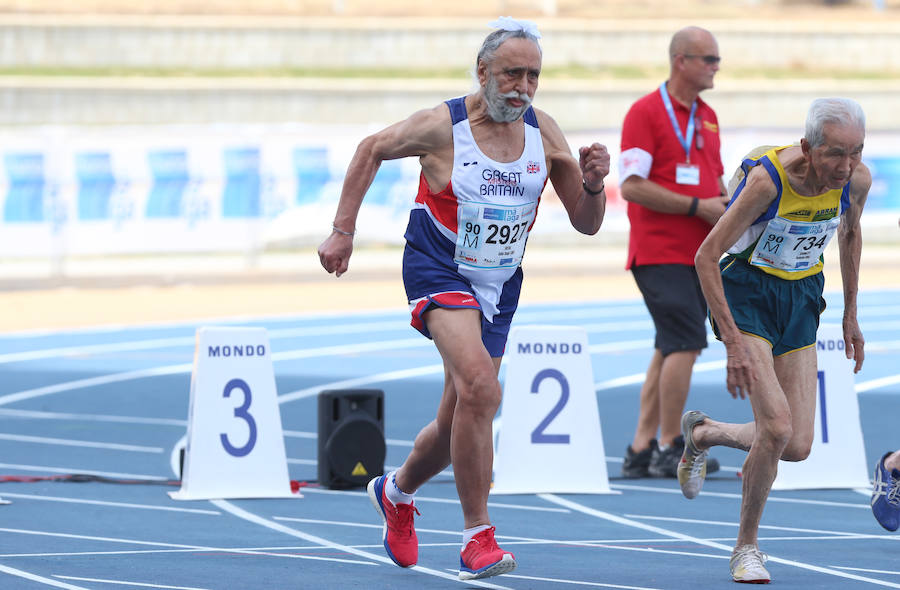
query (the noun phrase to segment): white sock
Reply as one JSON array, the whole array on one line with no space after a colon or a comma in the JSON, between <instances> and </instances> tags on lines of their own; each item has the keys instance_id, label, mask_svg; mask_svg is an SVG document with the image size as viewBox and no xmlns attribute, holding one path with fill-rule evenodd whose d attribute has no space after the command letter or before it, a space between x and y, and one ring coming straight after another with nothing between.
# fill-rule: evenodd
<instances>
[{"instance_id":1,"label":"white sock","mask_svg":"<svg viewBox=\"0 0 900 590\"><path fill-rule=\"evenodd\" d=\"M464 529L463 534L462 549L463 547L463 551L467 545L472 538L479 533L491 527L491 525L480 525L470 528Z\"/></svg>"},{"instance_id":2,"label":"white sock","mask_svg":"<svg viewBox=\"0 0 900 590\"><path fill-rule=\"evenodd\" d=\"M385 493L389 501L394 505L401 504L412 504L414 499L415 492L409 494L403 491L397 486L395 478L396 474L396 470L386 475Z\"/></svg>"}]
</instances>

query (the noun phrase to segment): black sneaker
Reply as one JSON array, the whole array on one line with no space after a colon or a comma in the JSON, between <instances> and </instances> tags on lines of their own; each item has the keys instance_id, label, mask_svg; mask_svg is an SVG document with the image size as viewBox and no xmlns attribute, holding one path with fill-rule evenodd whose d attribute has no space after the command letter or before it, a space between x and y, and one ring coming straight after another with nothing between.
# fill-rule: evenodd
<instances>
[{"instance_id":1,"label":"black sneaker","mask_svg":"<svg viewBox=\"0 0 900 590\"><path fill-rule=\"evenodd\" d=\"M664 449L658 447L652 455L648 469L650 476L658 478L673 478L677 477L677 468L684 450L684 438L680 435L675 439L671 445Z\"/></svg>"},{"instance_id":2,"label":"black sneaker","mask_svg":"<svg viewBox=\"0 0 900 590\"><path fill-rule=\"evenodd\" d=\"M652 439L648 448L640 452L635 453L630 444L627 448L622 468L622 477L632 479L649 477L648 467L650 465L652 453L657 452L657 439Z\"/></svg>"},{"instance_id":3,"label":"black sneaker","mask_svg":"<svg viewBox=\"0 0 900 590\"><path fill-rule=\"evenodd\" d=\"M648 470L650 476L658 478L677 478L677 468L684 451L684 439L683 435L679 435L674 439L673 444L664 450L657 447L657 449L650 459ZM716 472L720 469L719 463L715 458L707 457L707 466L706 473L709 474Z\"/></svg>"}]
</instances>

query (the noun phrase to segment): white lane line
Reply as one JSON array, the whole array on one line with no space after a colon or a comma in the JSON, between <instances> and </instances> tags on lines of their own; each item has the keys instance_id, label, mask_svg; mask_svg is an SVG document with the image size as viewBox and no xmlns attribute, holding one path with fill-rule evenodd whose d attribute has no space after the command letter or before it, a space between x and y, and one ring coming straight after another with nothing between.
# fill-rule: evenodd
<instances>
[{"instance_id":1,"label":"white lane line","mask_svg":"<svg viewBox=\"0 0 900 590\"><path fill-rule=\"evenodd\" d=\"M652 552L721 559L729 559L724 555L659 549L658 545L668 543L682 543L680 539L656 538L652 539L562 540L545 540L523 541L511 540L503 536L499 536L506 545L533 546L541 545L558 546L563 545L570 546ZM148 549L142 550L18 553L0 554L0 558L97 556L152 554L171 553L197 553L198 549ZM794 541L827 540L845 541L852 540L897 540L896 536L886 535L830 536L761 536L758 541ZM328 549L319 545L306 545L304 546L277 546L279 547L218 549L225 552L255 554L266 554L277 556L291 556L284 551L306 551ZM419 547L460 547L458 538L450 542L420 542ZM729 537L702 537L708 541L720 541L734 544L735 536ZM361 549L382 549L384 544L355 544L351 546ZM651 544L655 547L628 547L627 543ZM452 536L459 537L460 532L456 531ZM380 528L380 525L365 525ZM371 566L371 562L360 562ZM855 569L843 567L838 569Z\"/></svg>"},{"instance_id":2,"label":"white lane line","mask_svg":"<svg viewBox=\"0 0 900 590\"><path fill-rule=\"evenodd\" d=\"M181 419L151 418L130 416L125 416L94 414L82 414L13 409L7 408L0 408L0 415L23 418L36 419L91 421L136 424L158 425L187 427L187 420Z\"/></svg>"},{"instance_id":3,"label":"white lane line","mask_svg":"<svg viewBox=\"0 0 900 590\"><path fill-rule=\"evenodd\" d=\"M117 450L133 452L152 453L163 453L164 449L160 447L155 447L114 443L105 443L79 440L42 437L23 435L16 435L0 433L0 440L7 440L11 441L44 444L50 444L63 446L82 447L110 450Z\"/></svg>"},{"instance_id":4,"label":"white lane line","mask_svg":"<svg viewBox=\"0 0 900 590\"><path fill-rule=\"evenodd\" d=\"M600 382L594 383L595 391L597 392L627 385L642 384L646 377L646 372L616 378ZM693 370L694 373L706 372L720 370L726 367L726 360L717 360L715 361L709 361L695 364Z\"/></svg>"},{"instance_id":5,"label":"white lane line","mask_svg":"<svg viewBox=\"0 0 900 590\"><path fill-rule=\"evenodd\" d=\"M0 354L0 364L38 360L61 357L75 357L101 354L180 347L194 347L196 341L194 336L147 339L40 349L11 353ZM381 334L391 331L409 331L409 322L402 320L396 321L378 321L337 325L325 325L267 330L269 340L372 333ZM599 332L608 332L623 331L651 328L653 323L648 320L639 321L597 324L589 324L584 326L588 331ZM561 316L554 312L537 312L533 321L551 321L555 319L564 319L572 314ZM623 313L611 314L615 317L622 317Z\"/></svg>"},{"instance_id":6,"label":"white lane line","mask_svg":"<svg viewBox=\"0 0 900 590\"><path fill-rule=\"evenodd\" d=\"M702 524L712 526L739 527L739 522L714 521L710 520L645 515L625 514L624 517L640 520L644 520L672 522ZM794 532L805 532L819 534L846 536L857 536L858 533L842 531L788 527L769 525L759 525L760 529L787 531Z\"/></svg>"},{"instance_id":7,"label":"white lane line","mask_svg":"<svg viewBox=\"0 0 900 590\"><path fill-rule=\"evenodd\" d=\"M652 587L621 585L609 583L592 582L553 578L532 576L528 576L517 574L503 574L505 578L510 578L534 581L539 581L564 584L605 588L609 588L629 590L660 590Z\"/></svg>"},{"instance_id":8,"label":"white lane line","mask_svg":"<svg viewBox=\"0 0 900 590\"><path fill-rule=\"evenodd\" d=\"M900 374L875 379L856 384L855 389L857 393L860 393L876 389L893 385L900 384Z\"/></svg>"},{"instance_id":9,"label":"white lane line","mask_svg":"<svg viewBox=\"0 0 900 590\"><path fill-rule=\"evenodd\" d=\"M900 340L895 340L891 341L879 341L865 344L866 352L884 352L894 350L900 348Z\"/></svg>"},{"instance_id":10,"label":"white lane line","mask_svg":"<svg viewBox=\"0 0 900 590\"><path fill-rule=\"evenodd\" d=\"M707 540L647 524L635 520L622 517L606 512L600 511L552 494L539 494L538 497L579 512L619 524L654 532L663 536L671 537L732 553L732 547L721 543L708 541ZM900 584L893 583L848 573L833 569L814 565L798 561L775 557L770 555L767 561L778 563L829 575L887 587L900 588Z\"/></svg>"},{"instance_id":11,"label":"white lane line","mask_svg":"<svg viewBox=\"0 0 900 590\"><path fill-rule=\"evenodd\" d=\"M884 570L861 568L841 566L831 566L838 569L854 571L859 571L869 573L873 573L893 575L900 575L900 571Z\"/></svg>"},{"instance_id":12,"label":"white lane line","mask_svg":"<svg viewBox=\"0 0 900 590\"><path fill-rule=\"evenodd\" d=\"M126 586L147 587L168 590L210 590L205 588L165 585L154 583L148 583L132 582L121 580L116 580L93 578L60 575L54 574L55 578L78 581L112 584Z\"/></svg>"},{"instance_id":13,"label":"white lane line","mask_svg":"<svg viewBox=\"0 0 900 590\"><path fill-rule=\"evenodd\" d=\"M543 506L516 504L501 503L488 501L488 506L492 508L500 508L544 512L569 513L570 511L563 508L556 508ZM347 495L367 498L367 492L360 492L336 490L332 490L317 488L303 488L303 493L322 494L332 494ZM415 499L417 503L436 503L456 505L460 504L459 499L438 498L421 496L417 495Z\"/></svg>"},{"instance_id":14,"label":"white lane line","mask_svg":"<svg viewBox=\"0 0 900 590\"><path fill-rule=\"evenodd\" d=\"M83 504L134 509L153 510L210 515L222 515L219 511L203 509L195 509L165 506L152 505L81 499L39 495L23 494L4 492L4 495L13 498L41 501L48 501L66 503Z\"/></svg>"},{"instance_id":15,"label":"white lane line","mask_svg":"<svg viewBox=\"0 0 900 590\"><path fill-rule=\"evenodd\" d=\"M194 335L179 337L124 341L109 343L39 349L14 353L0 354L0 364L64 357L75 357L106 353L113 353L179 347L194 347L196 342ZM405 330L409 328L408 323L383 321L358 324L339 325L267 330L270 340L280 339L348 334L383 333L389 331Z\"/></svg>"},{"instance_id":16,"label":"white lane line","mask_svg":"<svg viewBox=\"0 0 900 590\"><path fill-rule=\"evenodd\" d=\"M0 565L0 572L32 581L41 583L49 586L71 590L90 590L81 586L77 586L54 580L11 567Z\"/></svg>"},{"instance_id":17,"label":"white lane line","mask_svg":"<svg viewBox=\"0 0 900 590\"><path fill-rule=\"evenodd\" d=\"M71 390L104 385L143 378L186 373L192 371L192 364L188 363L112 374L66 382L37 388L0 396L0 406L37 397Z\"/></svg>"},{"instance_id":18,"label":"white lane line","mask_svg":"<svg viewBox=\"0 0 900 590\"><path fill-rule=\"evenodd\" d=\"M646 377L646 373L638 373L634 374L615 378L600 382L596 382L594 385L596 392L634 384L642 384ZM900 384L900 374L898 374L859 383L855 385L855 392L859 393L893 385ZM726 360L717 360L700 363L695 363L693 371L695 373L722 370L726 368ZM900 341L897 341L893 348L900 348ZM872 343L867 343L869 349Z\"/></svg>"},{"instance_id":19,"label":"white lane line","mask_svg":"<svg viewBox=\"0 0 900 590\"><path fill-rule=\"evenodd\" d=\"M69 356L74 357L96 354L178 347L193 347L196 339L192 336L175 337L51 348L0 354L0 364ZM395 320L384 320L363 322L346 325L322 325L272 329L268 331L270 339L281 339L350 334L382 333L409 329L405 317ZM587 318L646 316L646 308L642 305L626 305L617 306L589 307L578 307L566 310L536 311L520 310L515 323L567 320L583 320ZM590 332L611 332L644 329L652 327L652 322L643 319L628 322L581 324ZM891 317L898 306L866 306L860 309L860 317ZM126 329L133 330L136 326L118 326L65 332L51 331L38 331L34 335L89 332L109 333ZM892 330L900 325L899 321L889 321L867 326L865 331ZM14 338L17 334L2 334L0 339ZM242 321L229 318L225 323L232 325ZM196 322L176 322L172 325L191 325ZM870 344L866 346L873 350L878 349L878 344ZM889 349L900 347L900 341L896 341ZM825 314L841 312L839 310L828 310ZM21 333L18 337L32 335L28 333ZM275 321L295 321L276 318Z\"/></svg>"},{"instance_id":20,"label":"white lane line","mask_svg":"<svg viewBox=\"0 0 900 590\"><path fill-rule=\"evenodd\" d=\"M163 547L195 551L222 553L232 553L301 559L365 565L374 565L369 561L304 555L266 551L247 550L238 548L215 547L143 541L131 539L94 536L31 530L0 528L0 532L4 532L24 535L45 536L71 539L97 541L144 546Z\"/></svg>"},{"instance_id":21,"label":"white lane line","mask_svg":"<svg viewBox=\"0 0 900 590\"><path fill-rule=\"evenodd\" d=\"M870 510L870 505L853 503L779 497L770 495L766 502L773 502L790 503L860 509L866 510ZM673 489L657 487L626 484L610 484L613 489L643 491L656 493L675 494L682 495L681 490L677 488ZM742 494L736 493L710 492L705 490L700 492L701 496L735 499L742 500Z\"/></svg>"},{"instance_id":22,"label":"white lane line","mask_svg":"<svg viewBox=\"0 0 900 590\"><path fill-rule=\"evenodd\" d=\"M357 378L343 380L319 385L279 395L277 401L281 404L318 395L322 390L331 389L351 388L383 381L396 381L434 374L442 374L444 370L443 364L438 364L416 368L393 371Z\"/></svg>"},{"instance_id":23,"label":"white lane line","mask_svg":"<svg viewBox=\"0 0 900 590\"><path fill-rule=\"evenodd\" d=\"M272 516L272 520L287 522L296 522L306 524L317 524L329 526L372 529L382 530L383 524L367 524L356 522L301 518L296 517ZM595 541L581 541L557 540L541 538L523 537L497 534L496 538L505 542L517 544L578 544L587 545ZM450 544L459 546L461 535L459 530L428 529L416 527L416 533L427 533L451 536L455 538L455 543Z\"/></svg>"},{"instance_id":24,"label":"white lane line","mask_svg":"<svg viewBox=\"0 0 900 590\"><path fill-rule=\"evenodd\" d=\"M12 353L0 354L0 364L38 360L61 357L74 357L111 352L120 352L193 345L194 337L178 337L174 338L155 339L110 343L41 349Z\"/></svg>"},{"instance_id":25,"label":"white lane line","mask_svg":"<svg viewBox=\"0 0 900 590\"><path fill-rule=\"evenodd\" d=\"M223 510L228 512L239 518L276 531L317 544L384 564L397 567L390 559L382 555L360 550L354 547L341 544L291 528L249 512L225 500L210 500L212 504ZM458 582L458 577L444 572L416 565L409 569L426 574ZM501 590L512 590L502 586L476 581L467 581L466 584Z\"/></svg>"},{"instance_id":26,"label":"white lane line","mask_svg":"<svg viewBox=\"0 0 900 590\"><path fill-rule=\"evenodd\" d=\"M67 467L57 467L30 465L0 463L0 468L12 469L26 471L40 471L54 473L72 474L74 473L100 476L105 477L125 479L140 479L158 481L166 481L168 478L150 475L112 472L108 472Z\"/></svg>"}]
</instances>

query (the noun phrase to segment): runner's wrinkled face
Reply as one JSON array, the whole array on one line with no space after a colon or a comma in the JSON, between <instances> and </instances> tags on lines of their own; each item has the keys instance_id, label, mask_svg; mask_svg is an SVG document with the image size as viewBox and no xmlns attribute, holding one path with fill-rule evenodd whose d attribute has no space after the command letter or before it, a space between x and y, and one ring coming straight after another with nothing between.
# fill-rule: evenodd
<instances>
[{"instance_id":1,"label":"runner's wrinkled face","mask_svg":"<svg viewBox=\"0 0 900 590\"><path fill-rule=\"evenodd\" d=\"M823 144L809 149L809 162L818 179L829 189L837 189L843 187L850 179L855 169L861 160L864 138L864 131L857 126L851 124L827 123L823 126L824 138Z\"/></svg>"},{"instance_id":2,"label":"runner's wrinkled face","mask_svg":"<svg viewBox=\"0 0 900 590\"><path fill-rule=\"evenodd\" d=\"M513 38L503 43L495 52L493 59L490 63L480 62L478 70L479 79L483 87L489 116L496 122L511 122L520 118L531 104L537 88L541 65L541 55L535 43L529 39Z\"/></svg>"}]
</instances>

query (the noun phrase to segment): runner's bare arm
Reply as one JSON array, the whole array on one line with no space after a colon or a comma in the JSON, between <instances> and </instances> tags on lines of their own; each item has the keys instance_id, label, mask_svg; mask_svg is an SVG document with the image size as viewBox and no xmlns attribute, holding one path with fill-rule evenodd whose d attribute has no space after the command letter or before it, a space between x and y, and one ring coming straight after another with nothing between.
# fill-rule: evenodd
<instances>
[{"instance_id":1,"label":"runner's bare arm","mask_svg":"<svg viewBox=\"0 0 900 590\"><path fill-rule=\"evenodd\" d=\"M442 104L434 108L416 112L408 118L366 138L360 143L348 167L345 177L331 235L321 244L318 250L320 261L325 270L339 277L347 270L352 250L352 240L357 218L363 199L383 161L419 155L425 175L435 182L444 173L448 182L452 160L442 166L442 162L448 161L445 153L452 153L452 136L449 111L446 105Z\"/></svg>"},{"instance_id":2,"label":"runner's bare arm","mask_svg":"<svg viewBox=\"0 0 900 590\"><path fill-rule=\"evenodd\" d=\"M860 219L871 183L871 173L865 165L861 163L856 168L850 182L850 208L842 217L837 236L844 298L843 333L847 358L855 360L854 373L861 371L864 359L864 339L857 321L857 298L862 241L861 236Z\"/></svg>"},{"instance_id":3,"label":"runner's bare arm","mask_svg":"<svg viewBox=\"0 0 900 590\"><path fill-rule=\"evenodd\" d=\"M579 149L579 160L575 159L562 132L554 120L547 114L535 109L541 130L550 181L566 210L573 227L581 233L592 235L598 231L604 218L606 205L606 193L602 192L604 179L609 172L610 158L605 146L598 143ZM585 186L591 191L599 194L590 194L584 190Z\"/></svg>"},{"instance_id":4,"label":"runner's bare arm","mask_svg":"<svg viewBox=\"0 0 900 590\"><path fill-rule=\"evenodd\" d=\"M727 249L733 245L745 230L765 211L776 196L776 188L768 173L761 167L752 168L747 178L747 182L739 197L717 222L699 248L695 257L695 266L707 304L716 323L727 352L727 387L732 396L742 398L751 393L757 377L753 371L750 358L742 343L741 334L733 318L725 296L718 262Z\"/></svg>"}]
</instances>

